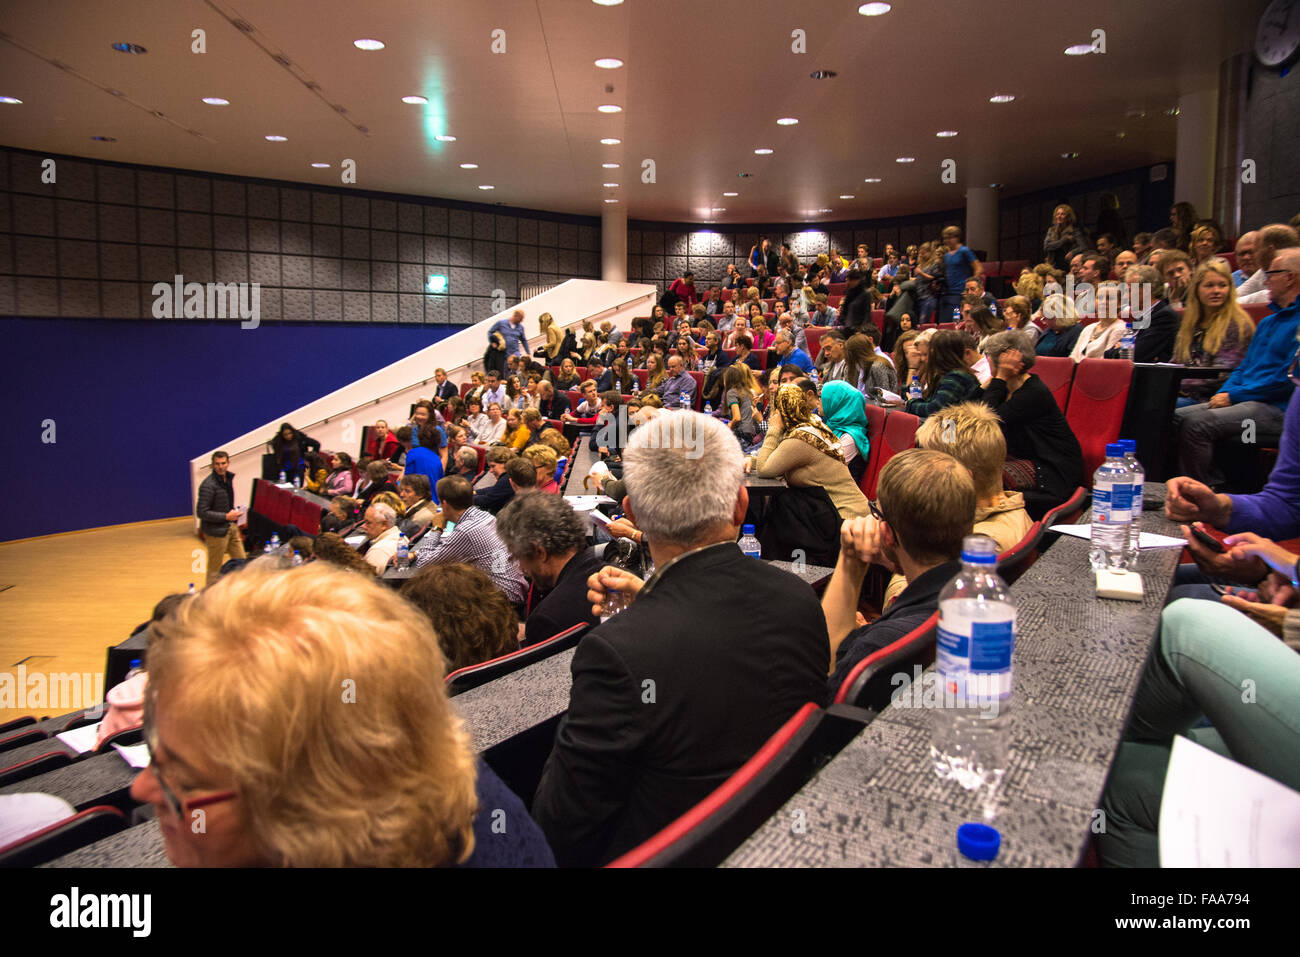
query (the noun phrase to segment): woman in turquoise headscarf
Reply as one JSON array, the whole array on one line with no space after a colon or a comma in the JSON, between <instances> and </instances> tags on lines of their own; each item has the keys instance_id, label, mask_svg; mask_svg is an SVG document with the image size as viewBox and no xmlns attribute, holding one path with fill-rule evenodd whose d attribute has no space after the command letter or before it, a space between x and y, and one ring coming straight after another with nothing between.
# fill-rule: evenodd
<instances>
[{"instance_id":1,"label":"woman in turquoise headscarf","mask_svg":"<svg viewBox=\"0 0 1300 957\"><path fill-rule=\"evenodd\" d=\"M860 481L866 468L869 449L868 426L863 395L846 381L833 380L824 384L820 397L823 421L839 439L841 452L855 481Z\"/></svg>"}]
</instances>

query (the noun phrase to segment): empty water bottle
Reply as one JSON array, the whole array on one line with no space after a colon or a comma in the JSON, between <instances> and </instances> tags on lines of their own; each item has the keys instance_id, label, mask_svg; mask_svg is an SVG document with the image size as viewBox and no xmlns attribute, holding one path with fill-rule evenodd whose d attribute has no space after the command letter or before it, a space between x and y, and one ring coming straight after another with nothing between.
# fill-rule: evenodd
<instances>
[{"instance_id":1,"label":"empty water bottle","mask_svg":"<svg viewBox=\"0 0 1300 957\"><path fill-rule=\"evenodd\" d=\"M399 533L395 560L396 568L403 570L409 568L410 561L409 554L409 543L405 533Z\"/></svg>"},{"instance_id":2,"label":"empty water bottle","mask_svg":"<svg viewBox=\"0 0 1300 957\"><path fill-rule=\"evenodd\" d=\"M1121 358L1133 360L1135 353L1135 348L1136 334L1131 323L1125 323L1124 331L1121 336L1119 347L1119 354Z\"/></svg>"},{"instance_id":3,"label":"empty water bottle","mask_svg":"<svg viewBox=\"0 0 1300 957\"><path fill-rule=\"evenodd\" d=\"M684 391L680 393L679 405L682 410L689 410L691 402L690 395Z\"/></svg>"},{"instance_id":4,"label":"empty water bottle","mask_svg":"<svg viewBox=\"0 0 1300 957\"><path fill-rule=\"evenodd\" d=\"M919 382L919 378L915 373L911 379L908 389L908 399L911 400L921 399L923 396L923 391Z\"/></svg>"},{"instance_id":5,"label":"empty water bottle","mask_svg":"<svg viewBox=\"0 0 1300 957\"><path fill-rule=\"evenodd\" d=\"M747 524L742 527L742 534L738 544L745 556L757 559L761 559L761 546L755 534L755 525Z\"/></svg>"},{"instance_id":6,"label":"empty water bottle","mask_svg":"<svg viewBox=\"0 0 1300 957\"><path fill-rule=\"evenodd\" d=\"M1133 477L1124 459L1125 448L1117 442L1106 445L1106 458L1094 475L1091 536L1089 557L1092 568L1098 570L1109 568L1120 571L1130 567L1129 534L1133 512Z\"/></svg>"},{"instance_id":7,"label":"empty water bottle","mask_svg":"<svg viewBox=\"0 0 1300 957\"><path fill-rule=\"evenodd\" d=\"M1119 443L1125 447L1125 463L1129 469L1132 481L1132 520L1130 524L1129 547L1130 568L1135 568L1140 548L1140 516L1143 509L1144 482L1145 476L1144 469L1136 458L1136 441L1131 439L1121 439Z\"/></svg>"},{"instance_id":8,"label":"empty water bottle","mask_svg":"<svg viewBox=\"0 0 1300 957\"><path fill-rule=\"evenodd\" d=\"M300 489L301 485L301 479L299 475L295 473L293 480L293 485L295 490Z\"/></svg>"},{"instance_id":9,"label":"empty water bottle","mask_svg":"<svg viewBox=\"0 0 1300 957\"><path fill-rule=\"evenodd\" d=\"M997 544L990 538L975 535L964 538L961 556L962 570L940 591L936 668L937 677L942 683L942 697L934 721L931 754L937 774L970 790L987 784L991 799L1007 767L1012 689L1012 656L1015 642L1016 606L996 568ZM985 814L991 817L992 800L986 801Z\"/></svg>"},{"instance_id":10,"label":"empty water bottle","mask_svg":"<svg viewBox=\"0 0 1300 957\"><path fill-rule=\"evenodd\" d=\"M294 550L291 561L292 566L296 567L303 565L303 559L298 550Z\"/></svg>"},{"instance_id":11,"label":"empty water bottle","mask_svg":"<svg viewBox=\"0 0 1300 957\"><path fill-rule=\"evenodd\" d=\"M286 478L286 472L282 469L279 473L279 484L285 484L287 479Z\"/></svg>"}]
</instances>

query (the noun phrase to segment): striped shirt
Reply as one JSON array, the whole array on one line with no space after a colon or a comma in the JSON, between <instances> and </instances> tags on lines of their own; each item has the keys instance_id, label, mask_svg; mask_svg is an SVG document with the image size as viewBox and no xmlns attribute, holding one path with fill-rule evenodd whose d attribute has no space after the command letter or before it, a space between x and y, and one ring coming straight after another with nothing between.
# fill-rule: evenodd
<instances>
[{"instance_id":1,"label":"striped shirt","mask_svg":"<svg viewBox=\"0 0 1300 957\"><path fill-rule=\"evenodd\" d=\"M478 508L472 506L463 513L450 532L432 527L416 549L415 566L420 569L430 565L447 564L460 562L475 566L484 573L503 591L510 602L520 604L526 595L526 582L517 565L509 559L504 545L496 534L496 520L494 516Z\"/></svg>"}]
</instances>

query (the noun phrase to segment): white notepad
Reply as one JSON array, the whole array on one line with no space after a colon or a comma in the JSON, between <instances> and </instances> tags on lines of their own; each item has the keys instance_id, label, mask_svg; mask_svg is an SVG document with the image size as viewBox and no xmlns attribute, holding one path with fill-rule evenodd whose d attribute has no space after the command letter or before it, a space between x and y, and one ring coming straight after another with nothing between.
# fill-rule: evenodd
<instances>
[{"instance_id":1,"label":"white notepad","mask_svg":"<svg viewBox=\"0 0 1300 957\"><path fill-rule=\"evenodd\" d=\"M1139 548L1143 549L1158 548L1181 547L1187 544L1184 539L1144 531L1140 533ZM1087 540L1091 540L1091 524L1064 524L1052 526L1048 530L1081 538Z\"/></svg>"}]
</instances>

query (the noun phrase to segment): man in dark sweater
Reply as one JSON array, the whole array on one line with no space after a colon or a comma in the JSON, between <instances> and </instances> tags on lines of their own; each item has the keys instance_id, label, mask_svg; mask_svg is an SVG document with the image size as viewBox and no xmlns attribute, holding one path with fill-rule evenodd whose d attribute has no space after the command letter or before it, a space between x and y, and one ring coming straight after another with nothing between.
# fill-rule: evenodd
<instances>
[{"instance_id":1,"label":"man in dark sweater","mask_svg":"<svg viewBox=\"0 0 1300 957\"><path fill-rule=\"evenodd\" d=\"M842 529L839 561L821 601L831 647L829 692L832 697L860 661L911 632L937 610L939 592L959 571L962 539L971 533L976 498L972 476L960 462L943 452L913 449L894 455L882 471L878 482L878 501L871 516L848 520ZM870 625L855 628L859 596L867 568L874 562L903 574L909 583L887 612Z\"/></svg>"},{"instance_id":2,"label":"man in dark sweater","mask_svg":"<svg viewBox=\"0 0 1300 957\"><path fill-rule=\"evenodd\" d=\"M740 447L727 427L713 418L687 411L659 415L633 432L624 453L627 517L644 533L657 568L647 581L608 565L588 581L589 599L603 603L614 590L630 605L584 636L573 657L570 699L531 809L563 865L599 866L644 841L703 799L742 765L806 702L824 703L829 645L814 593L798 577L742 554L735 542L748 505Z\"/></svg>"},{"instance_id":3,"label":"man in dark sweater","mask_svg":"<svg viewBox=\"0 0 1300 957\"><path fill-rule=\"evenodd\" d=\"M1169 362L1172 358L1176 338L1181 322L1181 315L1173 309L1165 294L1164 283L1156 269L1145 266L1130 267L1123 280L1131 291L1137 283L1149 286L1153 300L1149 313L1141 313L1142 304L1136 301L1132 303L1133 317L1131 321L1135 334L1133 361L1141 363ZM1119 347L1104 352L1105 358L1121 358Z\"/></svg>"},{"instance_id":4,"label":"man in dark sweater","mask_svg":"<svg viewBox=\"0 0 1300 957\"><path fill-rule=\"evenodd\" d=\"M212 471L199 486L196 505L196 514L200 519L200 526L207 548L206 584L212 584L219 576L224 557L227 553L233 559L247 558L237 523L240 513L234 506L233 473L229 473L229 457L225 451L217 451L211 457Z\"/></svg>"},{"instance_id":5,"label":"man in dark sweater","mask_svg":"<svg viewBox=\"0 0 1300 957\"><path fill-rule=\"evenodd\" d=\"M599 570L600 562L586 543L587 532L585 523L562 496L529 493L516 496L498 515L496 531L512 561L517 563L531 584L528 596L529 606L522 645L527 646L548 639L577 624L595 624L597 620L587 599L587 578Z\"/></svg>"},{"instance_id":6,"label":"man in dark sweater","mask_svg":"<svg viewBox=\"0 0 1300 957\"><path fill-rule=\"evenodd\" d=\"M514 493L507 471L508 464L516 455L515 451L507 446L492 446L486 453L487 473L482 481L483 486L475 491L473 505L495 516L513 497Z\"/></svg>"}]
</instances>

